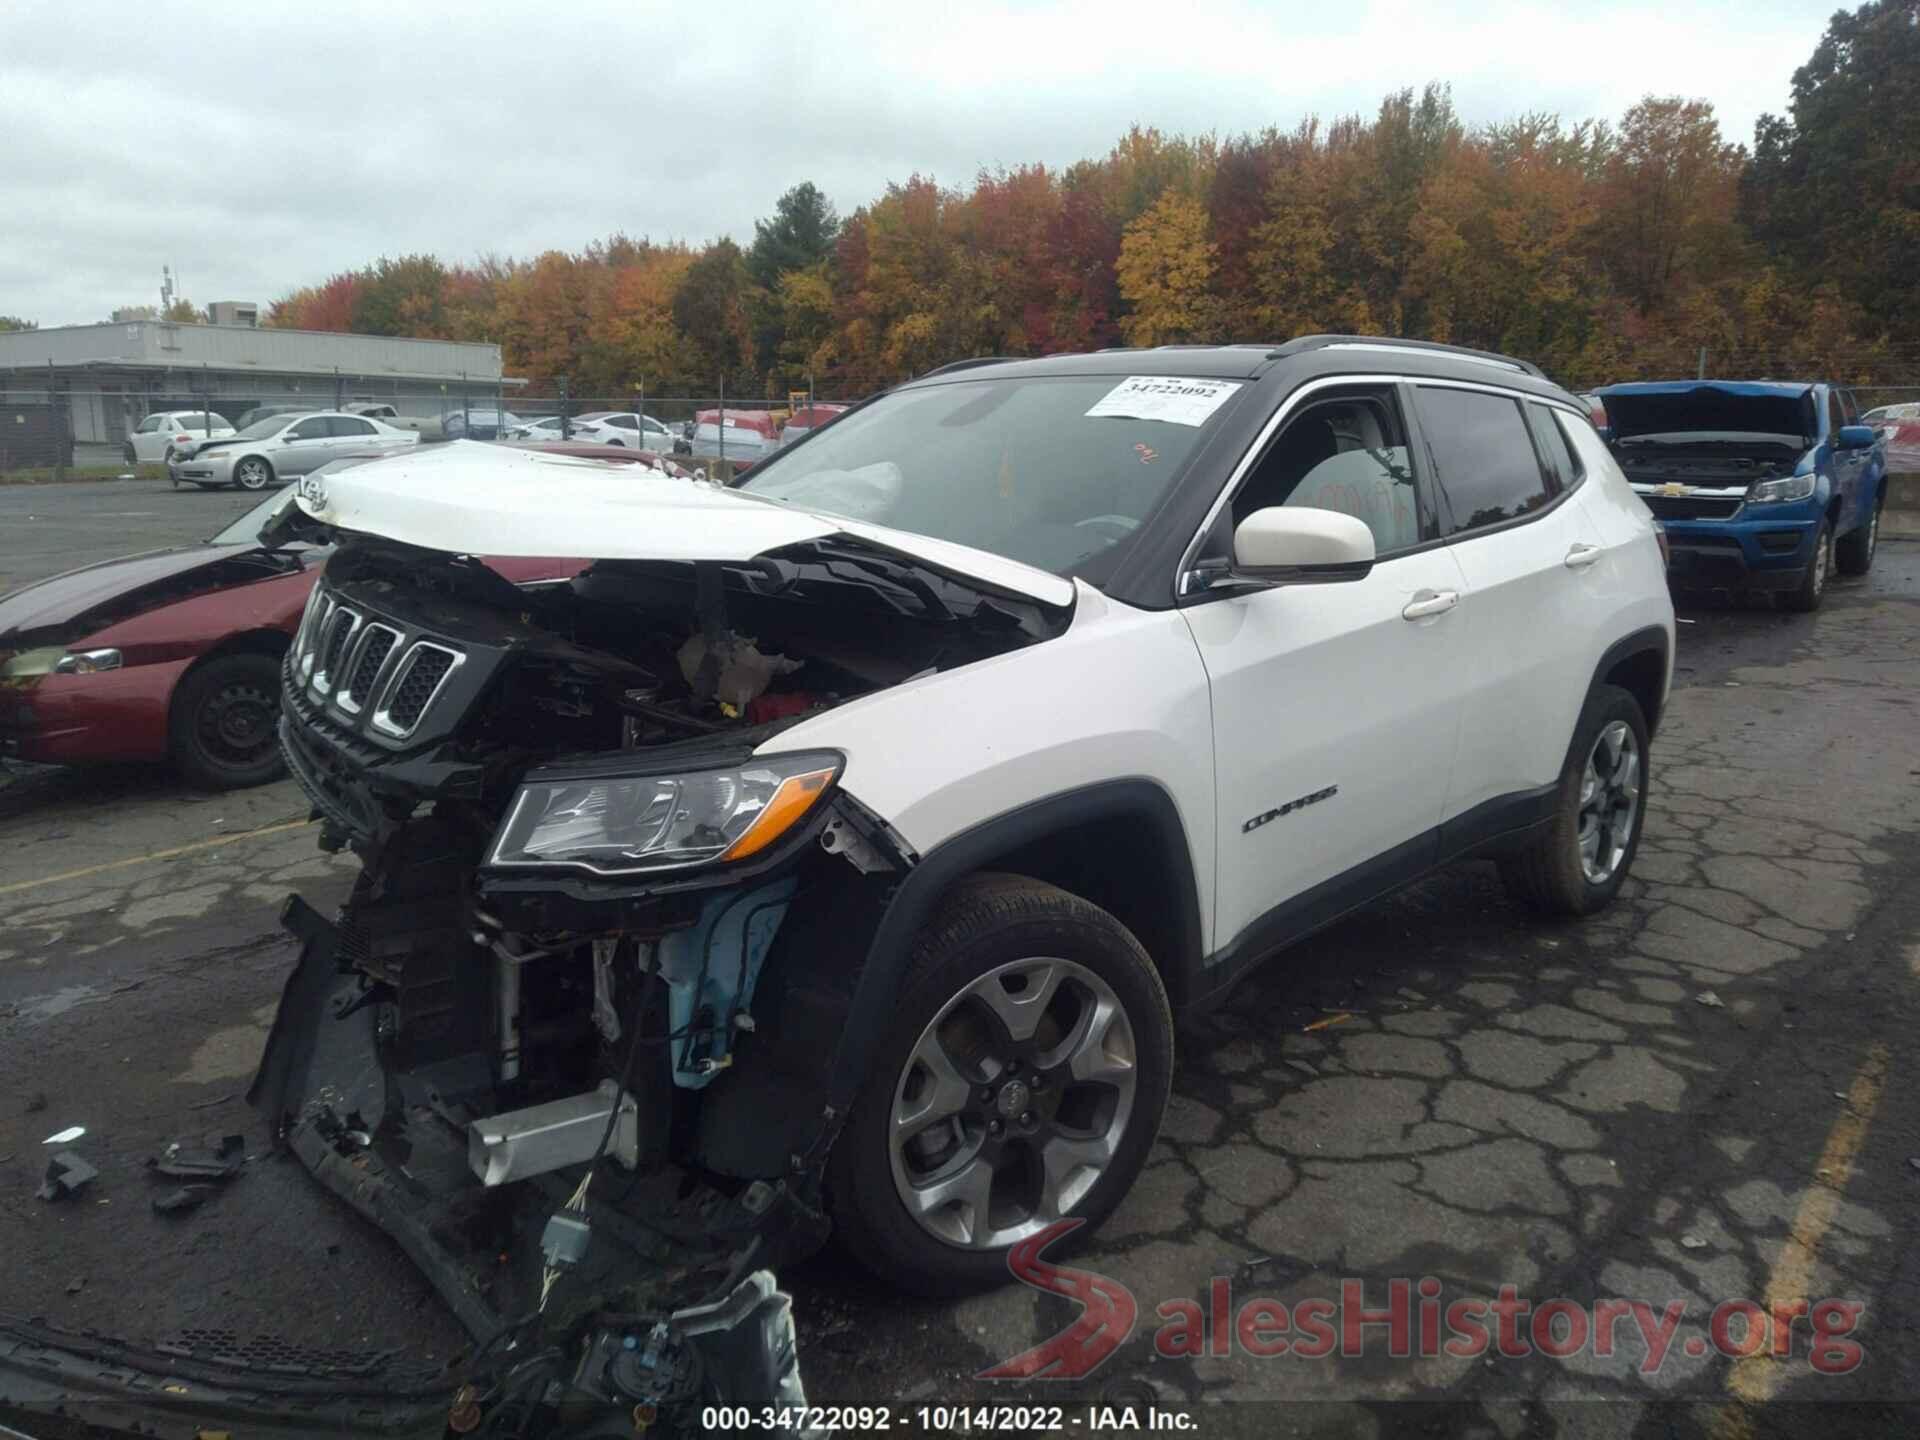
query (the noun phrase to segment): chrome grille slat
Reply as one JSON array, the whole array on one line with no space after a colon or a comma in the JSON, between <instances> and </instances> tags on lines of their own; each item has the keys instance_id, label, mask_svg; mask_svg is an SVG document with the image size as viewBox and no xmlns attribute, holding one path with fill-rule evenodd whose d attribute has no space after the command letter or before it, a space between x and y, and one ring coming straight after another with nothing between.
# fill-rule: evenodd
<instances>
[{"instance_id":1,"label":"chrome grille slat","mask_svg":"<svg viewBox=\"0 0 1920 1440\"><path fill-rule=\"evenodd\" d=\"M395 738L405 738L418 727L449 678L466 660L465 654L448 646L425 640L416 640L407 649L384 687L382 697L371 718L373 729Z\"/></svg>"},{"instance_id":2,"label":"chrome grille slat","mask_svg":"<svg viewBox=\"0 0 1920 1440\"><path fill-rule=\"evenodd\" d=\"M316 698L326 699L341 671L341 662L348 653L362 619L358 612L344 605L335 605L319 635L317 645L318 654L310 687Z\"/></svg>"},{"instance_id":3,"label":"chrome grille slat","mask_svg":"<svg viewBox=\"0 0 1920 1440\"><path fill-rule=\"evenodd\" d=\"M358 713L378 691L381 676L402 638L402 632L392 626L377 622L368 622L362 628L362 633L341 672L346 678L335 697L340 707L350 713Z\"/></svg>"}]
</instances>

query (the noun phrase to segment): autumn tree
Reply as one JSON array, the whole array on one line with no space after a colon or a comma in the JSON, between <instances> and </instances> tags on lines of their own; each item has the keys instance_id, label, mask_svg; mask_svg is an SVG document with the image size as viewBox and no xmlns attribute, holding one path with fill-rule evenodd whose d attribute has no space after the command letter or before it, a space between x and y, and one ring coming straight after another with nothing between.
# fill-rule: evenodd
<instances>
[{"instance_id":1,"label":"autumn tree","mask_svg":"<svg viewBox=\"0 0 1920 1440\"><path fill-rule=\"evenodd\" d=\"M1712 105L1704 101L1648 96L1626 113L1600 183L1602 259L1630 301L1644 311L1660 311L1686 282L1700 278L1733 241L1733 208L1744 151L1723 141Z\"/></svg>"},{"instance_id":2,"label":"autumn tree","mask_svg":"<svg viewBox=\"0 0 1920 1440\"><path fill-rule=\"evenodd\" d=\"M362 275L353 297L352 329L359 334L444 338L447 268L431 255L407 255L396 258L382 257Z\"/></svg>"},{"instance_id":3,"label":"autumn tree","mask_svg":"<svg viewBox=\"0 0 1920 1440\"><path fill-rule=\"evenodd\" d=\"M1215 338L1221 312L1212 290L1216 246L1210 241L1208 215L1199 201L1178 191L1170 191L1124 230L1116 270L1120 296L1131 309L1120 323L1129 343L1146 346Z\"/></svg>"},{"instance_id":4,"label":"autumn tree","mask_svg":"<svg viewBox=\"0 0 1920 1440\"><path fill-rule=\"evenodd\" d=\"M711 245L687 268L673 300L672 315L679 332L708 360L708 373L726 375L736 387L744 381L743 366L754 354L751 318L755 287L739 246L725 237Z\"/></svg>"},{"instance_id":5,"label":"autumn tree","mask_svg":"<svg viewBox=\"0 0 1920 1440\"><path fill-rule=\"evenodd\" d=\"M32 321L13 315L0 315L0 333L35 330L39 329L38 322Z\"/></svg>"}]
</instances>

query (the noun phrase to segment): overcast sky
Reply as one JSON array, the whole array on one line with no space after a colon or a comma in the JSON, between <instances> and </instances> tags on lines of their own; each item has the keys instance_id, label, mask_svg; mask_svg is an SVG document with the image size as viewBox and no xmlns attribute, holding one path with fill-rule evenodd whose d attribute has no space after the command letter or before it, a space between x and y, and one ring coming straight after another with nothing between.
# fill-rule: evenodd
<instances>
[{"instance_id":1,"label":"overcast sky","mask_svg":"<svg viewBox=\"0 0 1920 1440\"><path fill-rule=\"evenodd\" d=\"M156 302L162 263L175 265L187 298L263 301L384 254L430 251L450 260L576 248L613 232L697 242L728 233L743 241L788 185L810 178L846 213L913 171L963 185L980 169L1102 155L1131 123L1222 135L1375 107L1385 91L1442 79L1472 124L1531 110L1614 118L1646 92L1710 99L1730 139L1750 143L1756 116L1785 108L1791 74L1816 45L1836 0L1402 3L1238 3L1234 0L934 5L907 0L830 0L814 4L653 4L644 0L303 5L0 0L0 310L49 324L96 322L117 305Z\"/></svg>"}]
</instances>

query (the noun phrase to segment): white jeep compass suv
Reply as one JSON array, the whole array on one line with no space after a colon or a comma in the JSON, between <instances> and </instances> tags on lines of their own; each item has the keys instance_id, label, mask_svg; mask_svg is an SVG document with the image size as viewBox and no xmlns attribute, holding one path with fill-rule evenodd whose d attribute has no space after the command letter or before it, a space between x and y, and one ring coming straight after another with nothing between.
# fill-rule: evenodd
<instances>
[{"instance_id":1,"label":"white jeep compass suv","mask_svg":"<svg viewBox=\"0 0 1920 1440\"><path fill-rule=\"evenodd\" d=\"M1257 961L1442 863L1489 855L1529 906L1576 916L1608 904L1633 863L1674 645L1657 530L1576 400L1522 361L1442 345L1318 335L1275 346L1178 347L953 364L875 399L766 459L732 490L595 461L457 442L377 461L303 485L296 523L337 545L284 666L283 746L334 847L352 846L365 869L338 922L295 916L313 944L290 986L262 1086L314 1173L384 1225L405 1212L409 1248L452 1300L481 1304L457 1277L485 1273L499 1315L532 1309L525 1276L497 1264L476 1206L539 1221L567 1194L618 1234L669 1236L671 1254L791 1256L836 1228L849 1251L893 1283L931 1292L1004 1280L1008 1247L1064 1216L1099 1222L1140 1171L1167 1102L1177 1015L1215 1002ZM376 1146L342 1168L338 1135L404 1136L406 1175ZM485 558L554 556L541 581L511 585Z\"/></svg>"}]
</instances>

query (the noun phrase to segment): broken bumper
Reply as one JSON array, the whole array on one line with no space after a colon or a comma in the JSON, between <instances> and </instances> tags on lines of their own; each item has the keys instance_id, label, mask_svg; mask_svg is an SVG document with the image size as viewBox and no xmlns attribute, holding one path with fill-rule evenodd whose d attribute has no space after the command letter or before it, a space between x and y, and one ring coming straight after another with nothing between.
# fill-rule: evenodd
<instances>
[{"instance_id":1,"label":"broken bumper","mask_svg":"<svg viewBox=\"0 0 1920 1440\"><path fill-rule=\"evenodd\" d=\"M754 1186L734 1201L674 1214L675 1183L664 1189L658 1226L636 1219L633 1206L590 1204L595 1249L544 1309L540 1305L540 1223L564 1202L567 1185L556 1175L489 1190L468 1171L464 1124L431 1093L397 1095L373 1048L372 1013L343 1010L334 927L292 896L282 921L304 941L248 1098L281 1123L285 1145L318 1182L388 1235L420 1270L477 1344L449 1369L409 1365L400 1352L340 1354L221 1334L163 1348L63 1330L0 1311L0 1424L26 1425L37 1440L105 1432L188 1438L227 1428L251 1438L335 1434L432 1437L473 1429L493 1407L526 1402L529 1416L504 1434L599 1435L610 1419L641 1416L663 1434L696 1433L701 1407L726 1403L805 1414L790 1304L763 1263L809 1226L810 1212L778 1187ZM545 1364L515 1390L500 1379Z\"/></svg>"}]
</instances>

